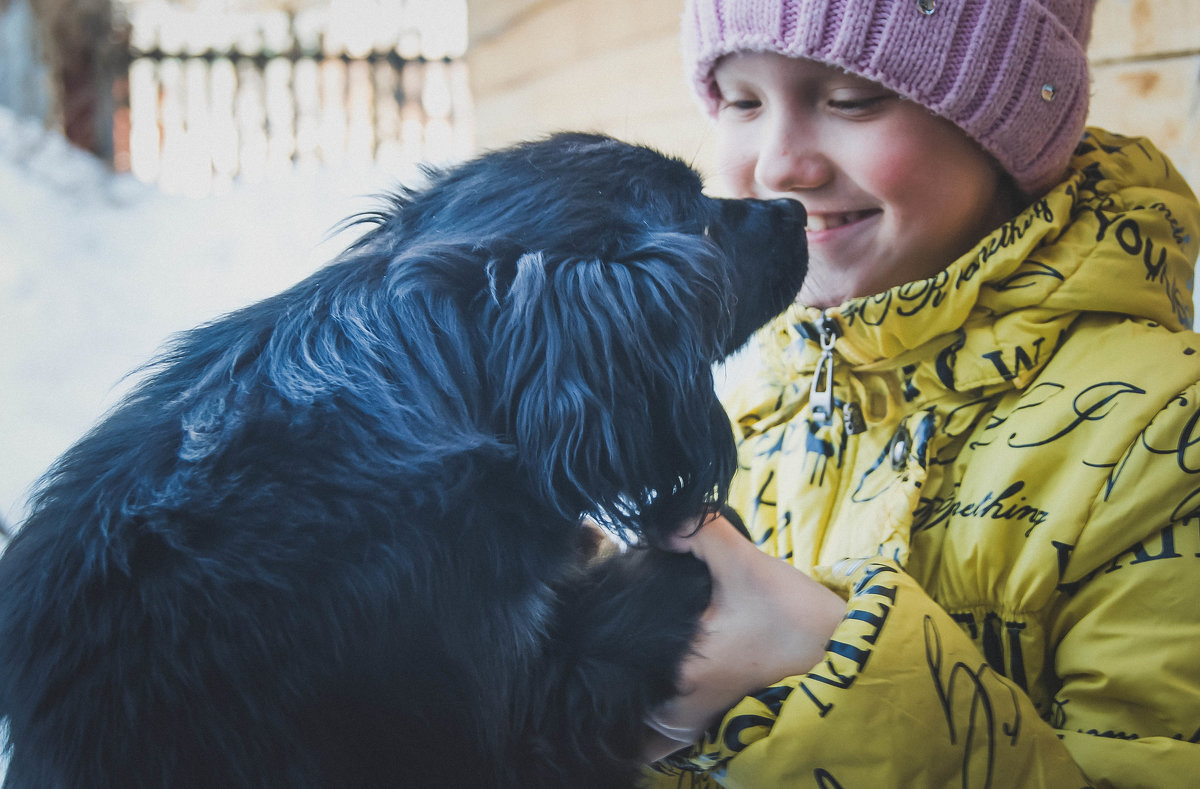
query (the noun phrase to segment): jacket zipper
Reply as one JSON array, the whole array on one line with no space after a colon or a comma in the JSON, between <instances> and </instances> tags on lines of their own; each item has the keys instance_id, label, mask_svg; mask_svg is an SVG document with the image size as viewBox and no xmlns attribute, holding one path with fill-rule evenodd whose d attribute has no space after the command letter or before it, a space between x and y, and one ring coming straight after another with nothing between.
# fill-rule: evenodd
<instances>
[{"instance_id":1,"label":"jacket zipper","mask_svg":"<svg viewBox=\"0 0 1200 789\"><path fill-rule=\"evenodd\" d=\"M821 351L813 375L810 392L810 409L814 418L819 424L828 425L832 422L835 403L833 394L834 372L834 344L842 332L836 320L823 311L820 319L817 324ZM844 426L847 434L852 435L863 432L866 427L859 406L852 402L843 402L841 407Z\"/></svg>"}]
</instances>

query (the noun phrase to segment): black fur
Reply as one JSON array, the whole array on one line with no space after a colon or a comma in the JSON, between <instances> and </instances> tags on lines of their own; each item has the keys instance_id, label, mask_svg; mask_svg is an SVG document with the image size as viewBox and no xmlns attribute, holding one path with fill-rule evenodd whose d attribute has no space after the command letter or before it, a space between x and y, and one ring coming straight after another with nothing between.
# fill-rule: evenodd
<instances>
[{"instance_id":1,"label":"black fur","mask_svg":"<svg viewBox=\"0 0 1200 789\"><path fill-rule=\"evenodd\" d=\"M9 727L11 756L6 788L529 786L524 744L540 738L538 706L554 704L539 673L562 652L555 596L576 577L579 517L586 512L655 544L682 518L721 502L736 462L729 425L713 393L709 364L788 302L804 275L802 217L795 204L710 200L689 167L651 151L590 135L561 135L487 155L432 177L429 187L396 195L368 233L335 263L281 294L181 336L126 401L58 461L45 478L30 516L0 559L0 713ZM573 751L543 754L550 776Z\"/></svg>"},{"instance_id":2,"label":"black fur","mask_svg":"<svg viewBox=\"0 0 1200 789\"><path fill-rule=\"evenodd\" d=\"M583 565L567 575L557 590L558 603L541 681L537 684L523 749L537 757L516 762L526 767L519 784L528 787L572 787L576 789L611 789L632 787L641 773L648 729L643 725L650 712L682 691L678 673L699 632L701 617L711 600L712 580L705 564L691 555L644 547ZM721 512L746 539L752 539L737 513L725 506Z\"/></svg>"},{"instance_id":3,"label":"black fur","mask_svg":"<svg viewBox=\"0 0 1200 789\"><path fill-rule=\"evenodd\" d=\"M559 614L551 631L553 649L546 654L546 667L536 688L524 749L535 757L514 761L526 769L519 783L523 786L610 789L633 786L640 769L648 731L643 723L649 712L678 693L678 671L697 634L699 620L711 598L711 580L705 564L691 555L646 548L608 558L586 568L561 586Z\"/></svg>"}]
</instances>

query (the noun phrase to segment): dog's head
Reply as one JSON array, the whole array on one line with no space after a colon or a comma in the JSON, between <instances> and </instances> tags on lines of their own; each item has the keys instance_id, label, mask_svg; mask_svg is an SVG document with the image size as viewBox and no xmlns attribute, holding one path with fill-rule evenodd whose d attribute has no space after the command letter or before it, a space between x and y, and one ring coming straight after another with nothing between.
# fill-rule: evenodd
<instances>
[{"instance_id":1,"label":"dog's head","mask_svg":"<svg viewBox=\"0 0 1200 789\"><path fill-rule=\"evenodd\" d=\"M793 201L716 200L703 195L700 177L684 163L648 149L596 135L564 134L489 154L445 172L432 172L426 189L399 194L358 248L389 258L388 287L397 293L428 287L429 320L453 333L450 313L469 315L469 334L487 350L479 370L447 367L447 375L472 375L492 430L513 447L524 481L566 518L589 512L617 527L654 536L723 495L736 461L729 423L712 391L711 365L787 304L798 290L806 268L803 209ZM445 338L439 356L468 341Z\"/></svg>"}]
</instances>

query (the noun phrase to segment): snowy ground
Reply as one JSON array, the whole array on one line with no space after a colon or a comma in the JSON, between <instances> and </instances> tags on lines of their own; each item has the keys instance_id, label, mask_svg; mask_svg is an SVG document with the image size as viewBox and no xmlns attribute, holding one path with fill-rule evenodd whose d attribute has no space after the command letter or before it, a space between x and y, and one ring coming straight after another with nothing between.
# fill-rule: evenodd
<instances>
[{"instance_id":1,"label":"snowy ground","mask_svg":"<svg viewBox=\"0 0 1200 789\"><path fill-rule=\"evenodd\" d=\"M228 196L199 199L165 196L128 176L112 176L98 160L0 107L0 500L0 515L11 525L21 520L30 487L50 463L125 393L133 379L126 375L148 360L169 335L281 290L328 260L349 242L353 234L329 235L339 220L377 205L373 197L396 181L378 172L315 172L274 182L237 187Z\"/></svg>"}]
</instances>

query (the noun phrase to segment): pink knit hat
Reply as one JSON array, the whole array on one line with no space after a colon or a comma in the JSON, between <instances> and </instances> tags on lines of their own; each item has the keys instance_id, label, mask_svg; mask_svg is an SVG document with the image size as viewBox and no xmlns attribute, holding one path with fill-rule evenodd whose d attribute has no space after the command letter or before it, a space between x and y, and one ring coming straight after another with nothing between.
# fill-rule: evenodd
<instances>
[{"instance_id":1,"label":"pink knit hat","mask_svg":"<svg viewBox=\"0 0 1200 789\"><path fill-rule=\"evenodd\" d=\"M1088 105L1089 76L1086 52L1095 0L687 0L682 29L684 66L708 113L715 116L720 96L711 76L714 65L722 56L736 52L771 52L828 63L879 83L956 124L993 155L1027 194L1040 194L1057 184L1083 131Z\"/></svg>"}]
</instances>

